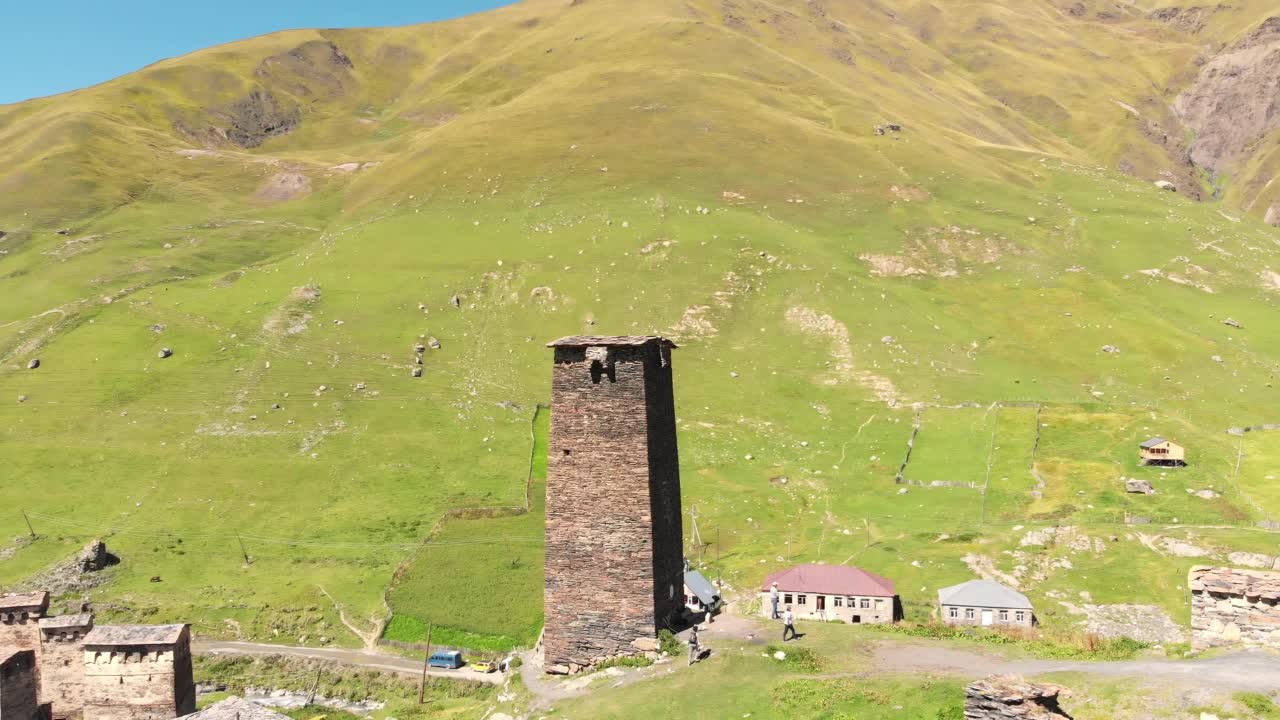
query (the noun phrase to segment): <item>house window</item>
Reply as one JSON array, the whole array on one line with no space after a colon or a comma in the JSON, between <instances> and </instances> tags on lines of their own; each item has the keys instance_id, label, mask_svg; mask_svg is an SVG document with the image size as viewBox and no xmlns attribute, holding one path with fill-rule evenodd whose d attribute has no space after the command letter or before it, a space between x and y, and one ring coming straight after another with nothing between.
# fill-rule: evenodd
<instances>
[{"instance_id":1,"label":"house window","mask_svg":"<svg viewBox=\"0 0 1280 720\"><path fill-rule=\"evenodd\" d=\"M862 598L860 601L860 609L870 609L870 600L866 598Z\"/></svg>"},{"instance_id":2,"label":"house window","mask_svg":"<svg viewBox=\"0 0 1280 720\"><path fill-rule=\"evenodd\" d=\"M950 618L955 619L959 617L959 609L955 607L948 607L948 614Z\"/></svg>"},{"instance_id":3,"label":"house window","mask_svg":"<svg viewBox=\"0 0 1280 720\"><path fill-rule=\"evenodd\" d=\"M999 620L1003 622L1008 622L1008 610L1003 610L1003 609L999 611Z\"/></svg>"},{"instance_id":4,"label":"house window","mask_svg":"<svg viewBox=\"0 0 1280 720\"><path fill-rule=\"evenodd\" d=\"M807 605L807 596L802 594L797 596L797 604L802 605Z\"/></svg>"},{"instance_id":5,"label":"house window","mask_svg":"<svg viewBox=\"0 0 1280 720\"><path fill-rule=\"evenodd\" d=\"M843 606L843 598L839 596L833 596L833 607L839 608Z\"/></svg>"},{"instance_id":6,"label":"house window","mask_svg":"<svg viewBox=\"0 0 1280 720\"><path fill-rule=\"evenodd\" d=\"M784 594L784 603L789 605L793 603L793 598L792 594Z\"/></svg>"},{"instance_id":7,"label":"house window","mask_svg":"<svg viewBox=\"0 0 1280 720\"><path fill-rule=\"evenodd\" d=\"M965 608L965 619L971 620L975 618L975 612L974 608Z\"/></svg>"},{"instance_id":8,"label":"house window","mask_svg":"<svg viewBox=\"0 0 1280 720\"><path fill-rule=\"evenodd\" d=\"M848 608L856 608L856 598L852 597L846 597Z\"/></svg>"},{"instance_id":9,"label":"house window","mask_svg":"<svg viewBox=\"0 0 1280 720\"><path fill-rule=\"evenodd\" d=\"M1025 611L1017 611L1015 615L1016 621L1020 623L1025 622Z\"/></svg>"}]
</instances>

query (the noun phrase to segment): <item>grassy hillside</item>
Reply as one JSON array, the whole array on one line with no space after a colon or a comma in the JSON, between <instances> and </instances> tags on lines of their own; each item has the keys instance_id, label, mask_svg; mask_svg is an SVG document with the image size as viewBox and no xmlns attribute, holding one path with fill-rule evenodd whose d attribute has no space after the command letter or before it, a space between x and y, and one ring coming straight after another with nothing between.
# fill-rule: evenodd
<instances>
[{"instance_id":1,"label":"grassy hillside","mask_svg":"<svg viewBox=\"0 0 1280 720\"><path fill-rule=\"evenodd\" d=\"M1189 167L1170 103L1195 75L1194 58L1247 33L1266 17L1266 3L1240 3L1194 30L1149 17L1163 2L1110 16L1103 3L1006 2L533 1L445 24L384 30L288 32L205 50L78 93L0 108L0 294L0 454L8 468L0 547L0 585L15 587L102 534L124 561L90 596L118 617L193 620L199 632L297 642L358 643L342 620L367 631L392 608L391 636L408 640L428 621L481 648L526 643L538 625L537 514L481 516L528 502L530 417L548 398L548 338L579 332L670 334L681 344L676 360L685 507L698 507L704 558L741 590L793 559L861 563L897 579L911 616L924 615L935 588L985 572L1014 576L1060 623L1077 622L1066 603L1148 602L1185 614L1179 588L1189 564L1236 551L1275 553L1276 538L1258 527L1279 514L1266 432L1229 436L1227 428L1273 423L1280 343L1264 330L1274 322L1280 234L1234 192L1231 177ZM1176 471L1135 468L1135 442L1158 433L1188 445L1192 466ZM1029 532L1076 525L1075 542L1028 543ZM1126 496L1122 476L1152 479L1158 495ZM416 379L414 345L437 338ZM1198 559L1169 548L1173 538L1207 553ZM895 483L915 427L911 459Z\"/></svg>"}]
</instances>

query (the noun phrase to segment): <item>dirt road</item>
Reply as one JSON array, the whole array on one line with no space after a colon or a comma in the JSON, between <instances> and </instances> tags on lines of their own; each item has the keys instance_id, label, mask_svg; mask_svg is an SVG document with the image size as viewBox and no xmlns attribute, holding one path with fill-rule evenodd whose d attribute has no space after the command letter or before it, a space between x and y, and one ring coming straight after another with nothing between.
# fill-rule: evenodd
<instances>
[{"instance_id":1,"label":"dirt road","mask_svg":"<svg viewBox=\"0 0 1280 720\"><path fill-rule=\"evenodd\" d=\"M1261 651L1244 651L1203 659L1179 660L1145 659L1126 661L1097 662L1002 658L994 654L965 649L942 647L935 645L885 641L877 644L874 653L876 672L891 673L933 672L976 679L992 674L1013 674L1029 676L1063 672L1077 672L1102 677L1142 679L1151 682L1166 682L1245 691L1273 692L1280 688L1280 657Z\"/></svg>"},{"instance_id":2,"label":"dirt road","mask_svg":"<svg viewBox=\"0 0 1280 720\"><path fill-rule=\"evenodd\" d=\"M209 655L283 656L324 660L355 667L417 677L421 675L422 661L402 658L388 654L341 648L313 648L230 641L210 641L193 641L192 648L196 654ZM487 683L496 685L501 684L503 677L500 673L480 673L466 667L456 670L431 669L428 676Z\"/></svg>"}]
</instances>

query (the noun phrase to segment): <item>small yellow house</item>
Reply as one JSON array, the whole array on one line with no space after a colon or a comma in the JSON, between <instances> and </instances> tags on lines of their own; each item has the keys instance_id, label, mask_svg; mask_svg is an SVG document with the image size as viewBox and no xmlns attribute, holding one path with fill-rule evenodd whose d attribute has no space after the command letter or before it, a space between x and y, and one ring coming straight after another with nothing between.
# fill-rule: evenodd
<instances>
[{"instance_id":1,"label":"small yellow house","mask_svg":"<svg viewBox=\"0 0 1280 720\"><path fill-rule=\"evenodd\" d=\"M1149 465L1180 467L1186 465L1185 458L1185 449L1180 445L1161 437L1154 437L1140 444L1139 449L1139 460L1141 465Z\"/></svg>"}]
</instances>

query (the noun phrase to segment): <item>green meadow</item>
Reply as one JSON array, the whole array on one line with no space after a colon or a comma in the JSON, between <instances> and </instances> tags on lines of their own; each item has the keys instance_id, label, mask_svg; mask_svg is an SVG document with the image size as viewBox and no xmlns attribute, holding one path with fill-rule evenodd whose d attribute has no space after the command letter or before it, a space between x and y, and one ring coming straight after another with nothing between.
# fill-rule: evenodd
<instances>
[{"instance_id":1,"label":"green meadow","mask_svg":"<svg viewBox=\"0 0 1280 720\"><path fill-rule=\"evenodd\" d=\"M100 536L123 561L99 585L81 591L107 620L191 621L199 634L299 644L361 645L358 632L410 644L426 640L495 653L532 644L541 630L541 499L551 355L544 342L569 333L661 334L673 337L684 507L697 513L701 546L686 536L687 553L747 601L764 575L791 562L855 563L896 580L910 618L926 618L937 588L985 573L1017 578L1054 626L1081 623L1063 602L1149 602L1186 621L1182 587L1190 565L1238 551L1275 554L1276 537L1259 526L1280 512L1270 434L1227 435L1226 429L1275 422L1276 299L1280 233L1229 200L1200 202L1150 184L1168 160L1111 97L1144 98L1173 79L1198 51L1192 39L1133 20L1093 34L1073 32L1050 3L1034 3L1015 24L998 0L965 9L986 31L938 18L926 3L904 3L899 25L885 25L869 6L821 10L791 3L745 3L731 19L719 3L644 1L620 16L610 4L533 1L451 23L398 29L286 32L195 53L91 89L0 109L0 231L0 456L6 469L0 515L0 588L18 588ZM225 119L252 90L268 91L301 119L296 130L245 148L225 140ZM1136 443L1159 434L1188 446L1188 468L1137 468ZM1072 111L1063 116L998 69L1014 61L1034 70ZM1028 534L1061 526L1090 539L1088 549L1026 543ZM1226 38L1263 4L1250 2L1206 31ZM1126 495L1122 477L1150 479L1157 495ZM1203 547L1201 558L1169 554L1163 538ZM839 713L867 712L864 697L840 694ZM920 702L941 708L950 691L928 690ZM328 43L343 51L352 65L323 61ZM903 131L876 136L873 126L897 119Z\"/></svg>"}]
</instances>

